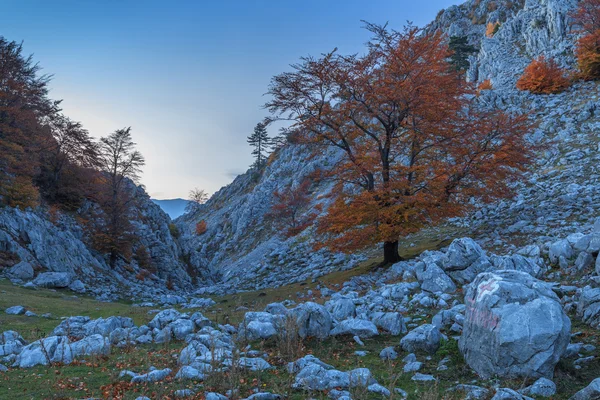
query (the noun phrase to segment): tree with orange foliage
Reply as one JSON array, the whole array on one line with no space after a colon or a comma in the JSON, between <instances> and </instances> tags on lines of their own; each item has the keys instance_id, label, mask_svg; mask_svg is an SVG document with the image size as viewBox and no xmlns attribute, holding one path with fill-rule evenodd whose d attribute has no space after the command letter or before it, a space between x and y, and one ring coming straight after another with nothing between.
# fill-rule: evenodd
<instances>
[{"instance_id":1,"label":"tree with orange foliage","mask_svg":"<svg viewBox=\"0 0 600 400\"><path fill-rule=\"evenodd\" d=\"M558 66L558 64L552 59L546 60L543 55L538 58L533 60L525 69L523 74L517 82L516 86L520 90L528 91L537 94L547 94L560 93L570 86L570 81L566 76L566 72Z\"/></svg>"},{"instance_id":2,"label":"tree with orange foliage","mask_svg":"<svg viewBox=\"0 0 600 400\"><path fill-rule=\"evenodd\" d=\"M321 211L321 206L318 204L312 212L308 212L307 209L311 201L310 190L311 183L309 179L305 179L297 188L288 188L283 192L278 191L274 192L274 204L268 216L272 218L276 226L283 232L286 237L291 237L297 235L313 223L318 215L317 211Z\"/></svg>"},{"instance_id":3,"label":"tree with orange foliage","mask_svg":"<svg viewBox=\"0 0 600 400\"><path fill-rule=\"evenodd\" d=\"M477 86L477 93L479 93L484 90L491 90L493 89L493 85L490 79L487 79L483 81Z\"/></svg>"},{"instance_id":4,"label":"tree with orange foliage","mask_svg":"<svg viewBox=\"0 0 600 400\"><path fill-rule=\"evenodd\" d=\"M491 38L496 34L499 29L501 24L498 21L494 23L490 22L489 22L486 27L486 37Z\"/></svg>"},{"instance_id":5,"label":"tree with orange foliage","mask_svg":"<svg viewBox=\"0 0 600 400\"><path fill-rule=\"evenodd\" d=\"M274 120L293 120L288 131L302 143L313 145L316 152L323 146L339 148L345 156L329 173L338 182L334 190L337 198L318 223L318 231L325 236L324 245L338 250L349 251L383 242L384 262L391 263L400 260L398 250L399 238L446 218L461 215L472 198L490 200L507 196L511 193L508 183L517 178L529 161L531 148L525 144L524 135L531 127L526 116L509 115L499 111L479 112L468 100L473 91L448 64L446 39L439 33L428 33L411 25L399 32L378 25L366 24L375 37L369 42L369 52L363 56L342 56L333 51L318 58L306 57L289 72L274 77L269 90L272 100L266 104Z\"/></svg>"},{"instance_id":6,"label":"tree with orange foliage","mask_svg":"<svg viewBox=\"0 0 600 400\"><path fill-rule=\"evenodd\" d=\"M39 163L40 146L48 136L44 123L58 110L58 102L48 99L48 90L49 76L40 74L40 67L33 60L32 56L26 56L23 52L22 44L0 37L0 204L21 208L37 206L39 198L39 193L33 182Z\"/></svg>"},{"instance_id":7,"label":"tree with orange foliage","mask_svg":"<svg viewBox=\"0 0 600 400\"><path fill-rule=\"evenodd\" d=\"M576 54L581 78L585 80L595 80L600 79L600 0L582 0L577 9L571 16L574 22L579 28L579 32L584 34L578 41L576 48Z\"/></svg>"},{"instance_id":8,"label":"tree with orange foliage","mask_svg":"<svg viewBox=\"0 0 600 400\"><path fill-rule=\"evenodd\" d=\"M205 220L200 220L196 225L196 234L199 235L203 235L207 230L207 224Z\"/></svg>"}]
</instances>

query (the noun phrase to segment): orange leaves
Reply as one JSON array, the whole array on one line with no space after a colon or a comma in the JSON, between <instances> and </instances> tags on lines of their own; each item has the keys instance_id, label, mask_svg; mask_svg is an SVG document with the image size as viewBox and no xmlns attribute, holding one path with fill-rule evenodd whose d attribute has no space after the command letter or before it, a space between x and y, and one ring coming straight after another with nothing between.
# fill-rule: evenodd
<instances>
[{"instance_id":1,"label":"orange leaves","mask_svg":"<svg viewBox=\"0 0 600 400\"><path fill-rule=\"evenodd\" d=\"M275 201L268 216L273 219L276 226L283 231L285 237L290 237L295 236L311 225L318 215L318 212L322 210L320 205L315 206L313 210L309 210L311 200L310 191L311 180L306 179L296 188L288 188L281 192L277 191L273 193Z\"/></svg>"},{"instance_id":2,"label":"orange leaves","mask_svg":"<svg viewBox=\"0 0 600 400\"><path fill-rule=\"evenodd\" d=\"M479 93L484 90L491 90L494 88L490 79L487 79L479 84L477 88L477 92Z\"/></svg>"},{"instance_id":3,"label":"orange leaves","mask_svg":"<svg viewBox=\"0 0 600 400\"><path fill-rule=\"evenodd\" d=\"M207 224L205 220L202 220L196 224L196 226L195 230L197 235L203 235L207 230Z\"/></svg>"},{"instance_id":4,"label":"orange leaves","mask_svg":"<svg viewBox=\"0 0 600 400\"><path fill-rule=\"evenodd\" d=\"M595 80L600 79L600 28L593 33L587 35L579 39L576 49L576 54L581 78L585 80Z\"/></svg>"},{"instance_id":5,"label":"orange leaves","mask_svg":"<svg viewBox=\"0 0 600 400\"><path fill-rule=\"evenodd\" d=\"M574 24L580 27L580 32L584 34L577 42L576 51L576 55L580 72L580 78L586 80L595 80L600 79L600 0L582 0L579 4L578 9L570 16L573 18Z\"/></svg>"},{"instance_id":6,"label":"orange leaves","mask_svg":"<svg viewBox=\"0 0 600 400\"><path fill-rule=\"evenodd\" d=\"M500 22L496 21L498 22L491 23L493 22L489 22L486 27L486 34L485 32L486 37L491 38L494 36L500 27L501 26Z\"/></svg>"},{"instance_id":7,"label":"orange leaves","mask_svg":"<svg viewBox=\"0 0 600 400\"><path fill-rule=\"evenodd\" d=\"M600 29L600 0L581 0L577 9L571 16L575 24L580 26L581 30L589 34L593 34Z\"/></svg>"},{"instance_id":8,"label":"orange leaves","mask_svg":"<svg viewBox=\"0 0 600 400\"><path fill-rule=\"evenodd\" d=\"M345 155L328 174L337 182L333 194L338 197L318 223L318 232L325 237L320 245L348 251L382 242L393 245L401 237L446 218L460 214L473 196L486 199L507 196L509 192L503 180L516 178L527 161L530 147L525 144L522 136L531 128L526 117L510 117L500 112L478 113L468 99L474 91L447 62L448 49L444 37L437 33L428 33L410 26L399 32L368 23L367 27L374 35L365 56L343 56L332 52L319 59L305 58L289 73L281 74L273 79L269 92L274 99L266 105L276 119L292 119L294 123L291 129L299 142L313 144L316 151L322 151L322 146L338 148ZM277 194L282 200L276 210L292 213L288 203L296 203L292 197ZM300 215L305 208L299 207Z\"/></svg>"},{"instance_id":9,"label":"orange leaves","mask_svg":"<svg viewBox=\"0 0 600 400\"><path fill-rule=\"evenodd\" d=\"M530 65L526 68L523 74L517 83L518 90L525 90L537 94L545 94L560 93L570 86L570 81L566 76L565 71L559 67L553 59L546 60L544 56L533 60Z\"/></svg>"}]
</instances>

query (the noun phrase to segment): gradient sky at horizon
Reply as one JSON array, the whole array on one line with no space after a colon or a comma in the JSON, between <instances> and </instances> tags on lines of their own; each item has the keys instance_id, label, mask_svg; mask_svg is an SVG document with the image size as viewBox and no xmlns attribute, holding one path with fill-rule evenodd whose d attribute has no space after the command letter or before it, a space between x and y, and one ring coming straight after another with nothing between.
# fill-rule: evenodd
<instances>
[{"instance_id":1,"label":"gradient sky at horizon","mask_svg":"<svg viewBox=\"0 0 600 400\"><path fill-rule=\"evenodd\" d=\"M459 0L430 0L421 2L402 0L343 1L335 0L178 1L106 0L102 1L56 0L4 0L0 19L0 34L10 40L24 41L25 53L33 53L45 73L53 74L51 98L63 99L63 109L66 115L81 122L94 136L99 137L122 127L131 126L134 138L146 159L142 182L154 199L185 197L191 188L198 187L212 193L246 170L252 161L246 137L267 112L261 108L267 98L263 97L272 76L285 71L303 55L318 55L338 47L342 53L361 53L369 36L360 22L389 23L392 28L400 28L408 20L421 27L431 21L440 9L463 2Z\"/></svg>"}]
</instances>

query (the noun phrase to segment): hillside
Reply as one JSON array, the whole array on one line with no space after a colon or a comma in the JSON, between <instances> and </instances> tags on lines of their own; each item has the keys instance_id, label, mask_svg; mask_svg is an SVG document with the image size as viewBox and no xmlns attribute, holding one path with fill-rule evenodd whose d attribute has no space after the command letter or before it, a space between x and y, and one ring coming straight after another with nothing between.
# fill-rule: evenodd
<instances>
[{"instance_id":1,"label":"hillside","mask_svg":"<svg viewBox=\"0 0 600 400\"><path fill-rule=\"evenodd\" d=\"M469 97L485 115L499 108L509 115L525 113L533 125L524 138L534 153L521 181L509 181L510 195L500 201L469 200L466 214L427 227L400 239L399 262L381 265L381 244L345 254L323 247L317 224L335 202L334 180L321 178L341 164L342 150L314 151L315 147L290 141L272 153L264 167L249 169L202 204L173 220L138 186L132 185L136 198L131 216L137 239L132 248L134 255L110 267L110 257L95 250L86 232L86 217L97 205L88 199L77 210L61 211L43 205L34 209L0 208L0 327L0 398L67 398L257 400L296 399L456 399L529 400L546 398L577 400L600 399L600 80L580 80L574 50L582 34L573 24L572 13L580 4L600 4L591 0L470 0L442 11L425 29L425 35L443 34L464 40L469 52L465 78L480 88ZM570 74L565 91L543 95L516 89L517 82L531 62L543 56ZM304 190L291 218L273 208L285 193Z\"/></svg>"}]
</instances>

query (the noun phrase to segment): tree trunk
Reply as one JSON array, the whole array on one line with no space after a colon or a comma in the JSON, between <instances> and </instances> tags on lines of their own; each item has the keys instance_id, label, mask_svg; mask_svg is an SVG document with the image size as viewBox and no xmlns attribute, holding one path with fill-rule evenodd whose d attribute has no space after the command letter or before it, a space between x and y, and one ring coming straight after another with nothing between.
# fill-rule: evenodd
<instances>
[{"instance_id":1,"label":"tree trunk","mask_svg":"<svg viewBox=\"0 0 600 400\"><path fill-rule=\"evenodd\" d=\"M401 261L401 257L399 256L398 249L399 244L398 240L393 242L384 242L383 251L384 249L384 264L392 264Z\"/></svg>"}]
</instances>

